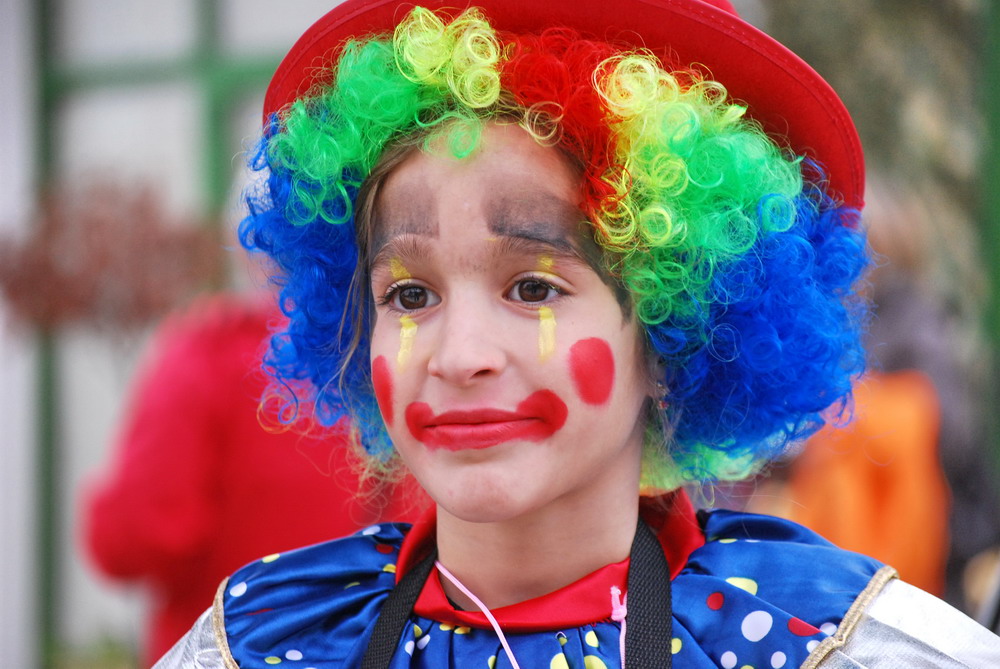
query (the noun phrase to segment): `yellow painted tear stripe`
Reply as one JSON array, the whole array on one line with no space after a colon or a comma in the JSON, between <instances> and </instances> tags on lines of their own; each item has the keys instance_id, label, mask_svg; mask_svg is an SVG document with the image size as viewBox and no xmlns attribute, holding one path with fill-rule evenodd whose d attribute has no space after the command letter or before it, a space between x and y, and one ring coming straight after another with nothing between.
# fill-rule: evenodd
<instances>
[{"instance_id":1,"label":"yellow painted tear stripe","mask_svg":"<svg viewBox=\"0 0 1000 669\"><path fill-rule=\"evenodd\" d=\"M397 363L398 367L403 367L408 361L411 355L413 343L418 327L416 323L407 315L402 315L400 318L401 331L400 329L400 347L397 356Z\"/></svg>"},{"instance_id":2,"label":"yellow painted tear stripe","mask_svg":"<svg viewBox=\"0 0 1000 669\"><path fill-rule=\"evenodd\" d=\"M389 260L389 266L391 274L394 280L408 279L412 276L400 260L394 257Z\"/></svg>"},{"instance_id":3,"label":"yellow painted tear stripe","mask_svg":"<svg viewBox=\"0 0 1000 669\"><path fill-rule=\"evenodd\" d=\"M555 352L555 345L556 323L551 307L539 307L539 351L540 361L544 362L547 359Z\"/></svg>"}]
</instances>

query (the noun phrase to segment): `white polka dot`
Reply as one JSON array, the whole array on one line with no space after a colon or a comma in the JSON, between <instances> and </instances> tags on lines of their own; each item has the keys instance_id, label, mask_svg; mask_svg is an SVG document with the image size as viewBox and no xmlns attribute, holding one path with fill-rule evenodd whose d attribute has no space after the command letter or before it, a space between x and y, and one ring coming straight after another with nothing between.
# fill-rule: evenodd
<instances>
[{"instance_id":1,"label":"white polka dot","mask_svg":"<svg viewBox=\"0 0 1000 669\"><path fill-rule=\"evenodd\" d=\"M378 525L374 525L364 529L361 533L362 535L367 536L373 535L378 533L381 531L381 527Z\"/></svg>"},{"instance_id":2,"label":"white polka dot","mask_svg":"<svg viewBox=\"0 0 1000 669\"><path fill-rule=\"evenodd\" d=\"M240 582L230 588L229 593L232 597L239 597L246 593L247 589L247 585L246 582Z\"/></svg>"},{"instance_id":3,"label":"white polka dot","mask_svg":"<svg viewBox=\"0 0 1000 669\"><path fill-rule=\"evenodd\" d=\"M837 625L830 622L828 622L821 625L820 628L821 631L828 636L831 636L835 634L837 630Z\"/></svg>"},{"instance_id":4,"label":"white polka dot","mask_svg":"<svg viewBox=\"0 0 1000 669\"><path fill-rule=\"evenodd\" d=\"M737 657L734 652L730 651L726 651L720 658L720 662L723 669L732 669L736 666L737 662Z\"/></svg>"},{"instance_id":5,"label":"white polka dot","mask_svg":"<svg viewBox=\"0 0 1000 669\"><path fill-rule=\"evenodd\" d=\"M786 655L782 652L778 651L773 654L771 658L771 667L774 669L780 669L785 666L787 660Z\"/></svg>"},{"instance_id":6,"label":"white polka dot","mask_svg":"<svg viewBox=\"0 0 1000 669\"><path fill-rule=\"evenodd\" d=\"M285 654L285 658L289 660L298 661L303 659L303 654L299 650L294 649L288 650Z\"/></svg>"},{"instance_id":7,"label":"white polka dot","mask_svg":"<svg viewBox=\"0 0 1000 669\"><path fill-rule=\"evenodd\" d=\"M764 638L770 631L773 623L773 619L771 615L765 611L759 610L751 613L746 616L742 623L741 629L743 636L752 642L757 642Z\"/></svg>"},{"instance_id":8,"label":"white polka dot","mask_svg":"<svg viewBox=\"0 0 1000 669\"><path fill-rule=\"evenodd\" d=\"M413 654L415 643L411 640L407 641L404 647L405 652L409 655Z\"/></svg>"},{"instance_id":9,"label":"white polka dot","mask_svg":"<svg viewBox=\"0 0 1000 669\"><path fill-rule=\"evenodd\" d=\"M807 651L811 653L819 644L820 642L817 640L812 640L807 643L806 647Z\"/></svg>"},{"instance_id":10,"label":"white polka dot","mask_svg":"<svg viewBox=\"0 0 1000 669\"><path fill-rule=\"evenodd\" d=\"M426 647L430 641L431 635L427 634L418 640L416 644L417 648L422 649Z\"/></svg>"}]
</instances>

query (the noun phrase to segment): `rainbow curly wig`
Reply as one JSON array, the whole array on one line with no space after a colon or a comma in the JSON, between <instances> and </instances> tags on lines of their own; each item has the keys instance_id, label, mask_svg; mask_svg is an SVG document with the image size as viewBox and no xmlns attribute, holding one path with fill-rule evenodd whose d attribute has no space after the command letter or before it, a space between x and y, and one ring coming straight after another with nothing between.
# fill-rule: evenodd
<instances>
[{"instance_id":1,"label":"rainbow curly wig","mask_svg":"<svg viewBox=\"0 0 1000 669\"><path fill-rule=\"evenodd\" d=\"M359 191L387 148L413 137L444 136L457 158L473 152L483 122L517 122L543 143L558 146L584 166L579 205L605 255L606 272L625 293L664 372L665 408L650 421L645 484L667 488L680 481L703 482L743 477L824 424L824 417L848 405L853 378L864 369L860 337L867 309L851 290L868 263L857 210L837 204L824 190L822 168L787 152L761 130L719 85L691 69L667 68L651 53L586 39L570 29L549 29L537 35L498 34L476 9L451 18L417 7L389 34L353 40L342 51L329 82L272 116L250 164L266 178L248 194L249 212L239 231L245 247L271 256L288 328L274 334L264 363L273 379L269 400L284 424L308 415L327 427L347 420L368 454L383 463L393 455L371 388L368 337L372 307L365 280L367 269L355 227Z\"/></svg>"}]
</instances>

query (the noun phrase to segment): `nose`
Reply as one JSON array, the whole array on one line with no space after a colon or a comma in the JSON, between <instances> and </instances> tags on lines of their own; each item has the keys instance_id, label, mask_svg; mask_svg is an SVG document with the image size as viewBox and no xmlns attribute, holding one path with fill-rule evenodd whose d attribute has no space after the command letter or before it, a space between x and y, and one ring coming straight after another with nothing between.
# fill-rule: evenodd
<instances>
[{"instance_id":1,"label":"nose","mask_svg":"<svg viewBox=\"0 0 1000 669\"><path fill-rule=\"evenodd\" d=\"M443 316L436 325L438 331L428 363L428 374L458 387L467 387L492 376L499 375L506 367L508 358L504 344L504 333L500 321L487 304L476 308L464 300L465 304L452 304L445 307Z\"/></svg>"}]
</instances>

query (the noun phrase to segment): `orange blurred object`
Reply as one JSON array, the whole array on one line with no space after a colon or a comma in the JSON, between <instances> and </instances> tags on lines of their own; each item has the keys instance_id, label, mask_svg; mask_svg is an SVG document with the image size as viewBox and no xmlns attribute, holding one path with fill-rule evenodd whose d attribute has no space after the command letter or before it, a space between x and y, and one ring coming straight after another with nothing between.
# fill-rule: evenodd
<instances>
[{"instance_id":1,"label":"orange blurred object","mask_svg":"<svg viewBox=\"0 0 1000 669\"><path fill-rule=\"evenodd\" d=\"M845 427L826 427L807 442L806 448L790 468L788 518L811 528L843 548L868 554L898 569L902 579L938 596L943 593L948 541L949 492L939 459L940 406L934 384L923 372L907 371L868 374L855 385L854 419Z\"/></svg>"}]
</instances>

